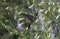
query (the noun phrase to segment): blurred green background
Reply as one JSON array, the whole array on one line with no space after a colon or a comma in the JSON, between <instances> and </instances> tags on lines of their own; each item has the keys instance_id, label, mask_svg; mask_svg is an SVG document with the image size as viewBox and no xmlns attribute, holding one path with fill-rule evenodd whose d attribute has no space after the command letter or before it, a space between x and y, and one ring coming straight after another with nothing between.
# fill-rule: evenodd
<instances>
[{"instance_id":1,"label":"blurred green background","mask_svg":"<svg viewBox=\"0 0 60 39\"><path fill-rule=\"evenodd\" d=\"M60 0L0 0L0 39L60 39ZM20 23L18 22L23 21L23 23L29 22L26 17L25 17L19 14L21 14L22 13L29 15L27 14L29 14L35 17L36 18L32 19L36 21L32 23L30 27L30 30L29 30L26 28L25 30L21 30L17 29L17 27Z\"/></svg>"}]
</instances>

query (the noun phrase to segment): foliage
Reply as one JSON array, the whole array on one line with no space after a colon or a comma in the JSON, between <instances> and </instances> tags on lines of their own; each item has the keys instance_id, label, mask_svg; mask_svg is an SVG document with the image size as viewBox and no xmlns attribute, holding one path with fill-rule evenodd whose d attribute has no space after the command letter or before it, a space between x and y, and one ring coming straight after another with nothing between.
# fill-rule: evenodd
<instances>
[{"instance_id":1,"label":"foliage","mask_svg":"<svg viewBox=\"0 0 60 39\"><path fill-rule=\"evenodd\" d=\"M58 3L57 0L0 0L0 39L60 39L59 35L60 37L60 2L59 4L60 0ZM22 31L17 29L17 21L20 20L24 22L25 23L29 22L25 16L19 15L22 13L29 15L29 14L35 17L33 20L36 20L31 24L30 28L31 26L31 30L28 30L27 27L24 31L23 29Z\"/></svg>"}]
</instances>

